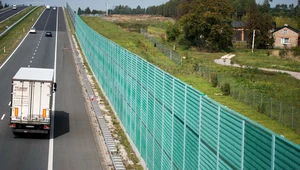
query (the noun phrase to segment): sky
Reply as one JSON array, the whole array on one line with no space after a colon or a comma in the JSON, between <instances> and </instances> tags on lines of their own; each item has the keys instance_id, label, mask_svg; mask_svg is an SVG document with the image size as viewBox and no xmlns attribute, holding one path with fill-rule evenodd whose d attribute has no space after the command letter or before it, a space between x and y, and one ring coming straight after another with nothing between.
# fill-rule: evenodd
<instances>
[{"instance_id":1,"label":"sky","mask_svg":"<svg viewBox=\"0 0 300 170\"><path fill-rule=\"evenodd\" d=\"M23 4L27 5L31 4L35 5L42 4L40 5L46 4L60 6L65 6L66 2L68 2L71 7L73 8L76 12L79 6L82 9L86 9L84 8L90 7L91 10L95 9L98 10L105 10L106 8L106 0L2 0L2 3L15 4ZM122 5L127 5L132 8L136 8L139 4L142 8L147 8L147 7L155 5L155 6L160 5L169 1L170 0L108 0L108 8L111 9L115 6ZM277 4L288 4L286 5L292 4L297 5L297 0L274 0L272 1L274 2L270 3L272 8L273 7ZM258 4L263 2L263 0L256 0Z\"/></svg>"}]
</instances>

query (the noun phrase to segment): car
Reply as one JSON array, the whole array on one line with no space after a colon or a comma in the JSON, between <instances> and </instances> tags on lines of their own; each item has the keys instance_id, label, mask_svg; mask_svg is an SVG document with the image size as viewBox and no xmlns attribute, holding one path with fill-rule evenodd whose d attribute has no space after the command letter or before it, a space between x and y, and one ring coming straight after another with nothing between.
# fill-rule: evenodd
<instances>
[{"instance_id":1,"label":"car","mask_svg":"<svg viewBox=\"0 0 300 170\"><path fill-rule=\"evenodd\" d=\"M56 10L56 7L53 7L53 10Z\"/></svg>"},{"instance_id":2,"label":"car","mask_svg":"<svg viewBox=\"0 0 300 170\"><path fill-rule=\"evenodd\" d=\"M13 5L12 9L15 10L17 9L17 6L15 5Z\"/></svg>"},{"instance_id":3,"label":"car","mask_svg":"<svg viewBox=\"0 0 300 170\"><path fill-rule=\"evenodd\" d=\"M52 37L52 32L51 31L47 31L45 35L47 37Z\"/></svg>"},{"instance_id":4,"label":"car","mask_svg":"<svg viewBox=\"0 0 300 170\"><path fill-rule=\"evenodd\" d=\"M46 9L49 10L50 9L50 5L46 5Z\"/></svg>"},{"instance_id":5,"label":"car","mask_svg":"<svg viewBox=\"0 0 300 170\"><path fill-rule=\"evenodd\" d=\"M36 30L33 26L31 29L30 27L29 33L34 34L36 33Z\"/></svg>"}]
</instances>

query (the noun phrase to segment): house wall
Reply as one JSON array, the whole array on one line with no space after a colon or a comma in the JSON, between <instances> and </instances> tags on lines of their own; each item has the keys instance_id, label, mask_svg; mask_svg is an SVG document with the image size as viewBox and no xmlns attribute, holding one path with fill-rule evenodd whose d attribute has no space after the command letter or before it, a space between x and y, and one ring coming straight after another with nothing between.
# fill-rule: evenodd
<instances>
[{"instance_id":1,"label":"house wall","mask_svg":"<svg viewBox=\"0 0 300 170\"><path fill-rule=\"evenodd\" d=\"M290 40L291 41L287 44L287 48L291 48L297 46L298 44L298 38L299 34L295 32L288 28L281 28L283 29L279 30L274 33L273 34L275 42L274 43L274 48L284 48L284 44L282 44L281 39L284 38L289 38ZM287 30L287 34L284 34L284 30Z\"/></svg>"}]
</instances>

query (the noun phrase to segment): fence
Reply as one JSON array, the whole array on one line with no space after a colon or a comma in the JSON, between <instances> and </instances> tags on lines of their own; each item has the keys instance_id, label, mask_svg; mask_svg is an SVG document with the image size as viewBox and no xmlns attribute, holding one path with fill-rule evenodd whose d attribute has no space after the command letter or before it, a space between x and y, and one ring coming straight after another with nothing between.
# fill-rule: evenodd
<instances>
[{"instance_id":1,"label":"fence","mask_svg":"<svg viewBox=\"0 0 300 170\"><path fill-rule=\"evenodd\" d=\"M150 34L144 29L141 29L141 34L143 34L148 40L154 44L155 44L156 48L157 48L171 60L175 62L176 64L181 66L182 64L182 58L180 54L173 50L171 50L167 47L158 41Z\"/></svg>"},{"instance_id":2,"label":"fence","mask_svg":"<svg viewBox=\"0 0 300 170\"><path fill-rule=\"evenodd\" d=\"M75 19L76 35L89 64L98 82L104 91L116 113L142 158L148 169L271 169L300 169L300 147L237 113L212 100L197 90L143 59L102 36L93 30L76 15Z\"/></svg>"},{"instance_id":3,"label":"fence","mask_svg":"<svg viewBox=\"0 0 300 170\"><path fill-rule=\"evenodd\" d=\"M231 82L230 85L230 95L237 100L246 104L252 107L261 113L265 114L281 123L286 126L296 129L297 133L300 133L300 110L299 106L293 106L286 101L279 101L271 97L266 94L260 92L256 89L249 89L242 86L236 84L226 75L221 73L217 73L213 70L204 66L198 66L197 70L200 75L208 80L212 80L212 74L215 74L220 85Z\"/></svg>"}]
</instances>

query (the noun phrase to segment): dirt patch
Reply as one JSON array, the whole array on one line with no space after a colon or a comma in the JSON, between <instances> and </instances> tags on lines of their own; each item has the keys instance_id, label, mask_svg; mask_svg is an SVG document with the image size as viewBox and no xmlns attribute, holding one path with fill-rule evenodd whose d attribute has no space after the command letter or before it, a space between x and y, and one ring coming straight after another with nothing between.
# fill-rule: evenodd
<instances>
[{"instance_id":1,"label":"dirt patch","mask_svg":"<svg viewBox=\"0 0 300 170\"><path fill-rule=\"evenodd\" d=\"M111 15L107 17L105 17L106 20L111 21L120 21L118 22L127 21L165 21L174 20L171 18L155 15L127 15L113 14L115 15Z\"/></svg>"}]
</instances>

